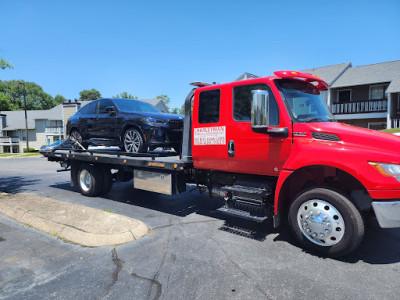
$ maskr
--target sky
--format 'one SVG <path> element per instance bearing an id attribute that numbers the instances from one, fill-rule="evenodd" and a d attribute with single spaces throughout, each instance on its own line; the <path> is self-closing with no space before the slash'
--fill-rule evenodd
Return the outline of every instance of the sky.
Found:
<path id="1" fill-rule="evenodd" d="M 387 61 L 400 60 L 400 0 L 325 1 L 289 0 L 272 1 L 164 0 L 45 0 L 0 0 L 0 57 L 11 63 L 15 69 L 0 70 L 0 80 L 20 79 L 37 83 L 52 96 L 59 94 L 68 99 L 79 98 L 79 91 L 93 88 L 99 90 L 103 97 L 111 97 L 124 91 L 143 99 L 149 99 L 165 93 L 171 100 L 171 108 L 181 106 L 190 90 L 189 82 L 198 81 L 223 83 L 232 81 L 245 72 L 267 77 L 277 70 L 300 70 L 349 62 L 354 66 L 373 64 Z"/>

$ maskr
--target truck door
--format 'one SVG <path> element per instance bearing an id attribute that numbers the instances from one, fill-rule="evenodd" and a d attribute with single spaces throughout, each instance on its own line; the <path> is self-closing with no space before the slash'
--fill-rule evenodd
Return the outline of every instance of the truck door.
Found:
<path id="1" fill-rule="evenodd" d="M 228 122 L 227 141 L 228 146 L 226 150 L 229 156 L 228 161 L 229 171 L 233 172 L 275 176 L 278 176 L 291 150 L 291 129 L 290 121 L 282 115 L 282 111 L 285 111 L 283 103 L 280 109 L 275 97 L 270 86 L 265 83 L 245 85 L 239 83 L 232 86 L 232 115 Z M 251 127 L 251 113 L 252 91 L 259 90 L 268 91 L 269 115 L 269 125 L 268 130 L 257 130 Z M 287 127 L 287 137 L 281 134 L 271 134 L 266 131 L 279 128 Z"/>
<path id="2" fill-rule="evenodd" d="M 226 127 L 227 109 L 226 109 L 228 98 L 223 88 L 210 88 L 210 89 L 195 92 L 193 108 L 192 153 L 194 167 L 201 169 L 208 169 L 224 171 L 228 171 L 227 159 L 228 155 L 226 149 Z"/>

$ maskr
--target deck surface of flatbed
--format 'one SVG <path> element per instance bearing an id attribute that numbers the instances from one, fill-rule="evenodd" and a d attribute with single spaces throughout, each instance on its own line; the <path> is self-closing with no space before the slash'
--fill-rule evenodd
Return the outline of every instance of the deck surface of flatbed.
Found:
<path id="1" fill-rule="evenodd" d="M 129 166 L 135 168 L 150 168 L 168 170 L 174 170 L 179 171 L 192 166 L 192 162 L 183 161 L 175 152 L 169 151 L 157 151 L 139 154 L 128 153 L 118 150 L 90 150 L 85 151 L 61 150 L 57 150 L 48 153 L 48 160 L 51 161 L 65 162 L 70 161 L 83 161 L 91 163 L 101 163 L 118 166 Z"/>

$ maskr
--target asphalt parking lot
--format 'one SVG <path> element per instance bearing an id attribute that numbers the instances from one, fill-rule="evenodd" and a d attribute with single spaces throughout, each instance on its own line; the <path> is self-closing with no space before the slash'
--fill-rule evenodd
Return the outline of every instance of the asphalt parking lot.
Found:
<path id="1" fill-rule="evenodd" d="M 59 165 L 40 157 L 13 159 L 0 159 L 0 191 L 11 193 L 24 192 L 99 209 L 108 210 L 142 221 L 151 229 L 149 234 L 139 240 L 115 247 L 88 248 L 68 243 L 0 215 L 0 299 L 306 299 L 400 299 L 400 229 L 379 229 L 374 221 L 369 222 L 365 238 L 359 249 L 348 256 L 340 259 L 326 259 L 307 253 L 297 246 L 287 227 L 274 230 L 270 224 L 256 224 L 223 216 L 215 211 L 216 204 L 196 191 L 174 196 L 166 196 L 132 189 L 132 182 L 115 184 L 106 197 L 86 198 L 69 186 L 69 172 L 56 173 Z"/>

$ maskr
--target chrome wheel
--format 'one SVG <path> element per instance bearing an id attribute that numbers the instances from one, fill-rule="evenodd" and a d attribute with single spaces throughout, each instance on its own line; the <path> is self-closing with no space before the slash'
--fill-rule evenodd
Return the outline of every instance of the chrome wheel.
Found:
<path id="1" fill-rule="evenodd" d="M 313 199 L 303 203 L 298 209 L 297 216 L 298 226 L 305 237 L 312 242 L 320 246 L 332 246 L 340 242 L 345 233 L 345 225 L 343 217 L 337 209 L 331 204 L 325 201 L 317 199 Z"/>
<path id="2" fill-rule="evenodd" d="M 124 147 L 126 152 L 139 153 L 142 147 L 143 143 L 142 137 L 138 131 L 134 129 L 129 129 L 125 132 L 124 137 Z"/>
<path id="3" fill-rule="evenodd" d="M 80 172 L 79 176 L 79 180 L 81 189 L 85 192 L 88 192 L 92 186 L 92 177 L 89 172 L 85 169 L 84 169 Z"/>

